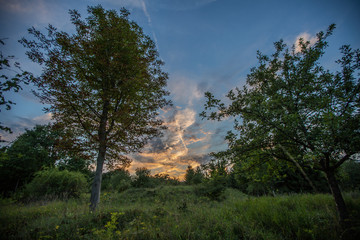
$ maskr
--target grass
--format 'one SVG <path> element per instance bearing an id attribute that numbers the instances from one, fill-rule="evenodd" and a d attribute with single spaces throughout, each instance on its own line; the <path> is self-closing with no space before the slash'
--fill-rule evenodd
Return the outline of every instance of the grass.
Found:
<path id="1" fill-rule="evenodd" d="M 225 193 L 225 200 L 218 202 L 194 195 L 194 186 L 165 186 L 152 189 L 139 189 L 133 188 L 121 193 L 102 193 L 101 203 L 95 213 L 89 213 L 88 206 L 89 195 L 83 195 L 80 199 L 64 201 L 38 202 L 25 205 L 16 204 L 8 200 L 2 200 L 0 208 L 0 236 L 5 236 L 9 239 L 180 239 L 309 239 L 346 239 L 359 237 L 360 223 L 355 221 L 360 218 L 360 196 L 355 194 L 346 196 L 346 201 L 354 221 L 354 225 L 351 234 L 341 232 L 338 222 L 334 203 L 331 195 L 319 194 L 315 195 L 307 194 L 288 195 L 273 197 L 251 197 L 243 194 L 237 190 L 227 189 Z"/>

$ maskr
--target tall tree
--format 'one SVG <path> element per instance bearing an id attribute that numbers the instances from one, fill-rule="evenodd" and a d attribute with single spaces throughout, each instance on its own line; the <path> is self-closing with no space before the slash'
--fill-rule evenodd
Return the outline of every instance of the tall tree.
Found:
<path id="1" fill-rule="evenodd" d="M 35 40 L 28 40 L 24 38 L 20 41 L 25 47 L 30 48 L 27 54 L 31 60 L 43 65 L 43 73 L 38 77 L 31 78 L 41 90 L 38 94 L 42 101 L 51 105 L 47 110 L 53 114 L 53 118 L 68 128 L 77 131 L 83 141 L 97 149 L 96 172 L 91 192 L 90 209 L 95 210 L 100 200 L 100 191 L 103 167 L 105 161 L 118 160 L 128 163 L 128 159 L 123 155 L 129 152 L 139 150 L 152 137 L 160 134 L 162 121 L 157 118 L 158 110 L 170 102 L 165 98 L 169 94 L 165 89 L 168 75 L 160 69 L 163 63 L 159 58 L 153 41 L 143 33 L 142 29 L 134 22 L 128 19 L 129 12 L 125 9 L 121 9 L 120 14 L 113 10 L 105 10 L 100 6 L 88 7 L 88 16 L 84 21 L 76 10 L 70 10 L 71 22 L 76 26 L 76 33 L 71 35 L 65 32 L 59 31 L 49 24 L 47 36 L 34 28 L 28 30 Z"/>
<path id="2" fill-rule="evenodd" d="M 337 61 L 340 70 L 335 72 L 324 69 L 320 64 L 320 60 L 323 55 L 328 44 L 326 40 L 333 32 L 335 25 L 330 25 L 326 33 L 322 32 L 317 33 L 317 42 L 311 46 L 309 41 L 299 40 L 300 52 L 294 46 L 290 49 L 281 41 L 275 43 L 276 52 L 272 55 L 268 56 L 258 53 L 259 66 L 253 68 L 247 78 L 247 84 L 241 89 L 229 92 L 227 96 L 232 102 L 227 106 L 210 93 L 206 93 L 207 100 L 205 110 L 216 108 L 217 112 L 208 113 L 204 111 L 201 116 L 220 120 L 228 116 L 233 116 L 238 119 L 235 124 L 236 133 L 230 132 L 227 137 L 229 144 L 229 150 L 224 154 L 230 157 L 235 161 L 253 161 L 251 155 L 258 152 L 267 156 L 266 160 L 272 161 L 285 160 L 292 162 L 301 168 L 305 166 L 324 171 L 336 204 L 340 219 L 343 224 L 349 215 L 335 176 L 336 170 L 346 161 L 352 158 L 355 154 L 360 152 L 360 81 L 359 77 L 360 63 L 360 50 L 354 50 L 349 46 L 341 46 L 342 58 Z"/>

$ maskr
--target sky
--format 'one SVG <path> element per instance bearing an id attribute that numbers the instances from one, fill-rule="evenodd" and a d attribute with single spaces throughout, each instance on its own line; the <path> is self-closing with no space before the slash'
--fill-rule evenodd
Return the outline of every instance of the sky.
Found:
<path id="1" fill-rule="evenodd" d="M 274 50 L 273 43 L 281 39 L 290 46 L 300 37 L 313 42 L 317 32 L 326 30 L 330 24 L 335 23 L 337 28 L 329 39 L 329 47 L 321 62 L 327 69 L 336 70 L 335 61 L 340 57 L 339 48 L 346 43 L 355 48 L 360 48 L 360 0 L 292 0 L 169 0 L 4 0 L 0 0 L 0 38 L 5 40 L 5 46 L 0 47 L 3 55 L 14 55 L 16 61 L 20 62 L 22 69 L 39 75 L 41 68 L 27 59 L 24 48 L 17 42 L 20 38 L 29 36 L 26 30 L 32 26 L 44 32 L 46 25 L 51 24 L 59 30 L 71 33 L 75 31 L 70 21 L 68 9 L 77 9 L 84 19 L 87 15 L 86 7 L 100 4 L 106 9 L 119 10 L 123 6 L 131 12 L 130 19 L 138 23 L 155 42 L 161 58 L 165 63 L 163 70 L 169 73 L 168 88 L 173 107 L 162 110 L 160 116 L 168 128 L 161 138 L 152 139 L 142 152 L 131 154 L 132 162 L 130 172 L 139 167 L 146 167 L 154 173 L 166 173 L 174 177 L 182 178 L 188 165 L 195 167 L 210 160 L 209 153 L 226 149 L 225 134 L 233 125 L 233 119 L 227 119 L 221 122 L 202 120 L 199 116 L 205 103 L 204 92 L 209 90 L 218 98 L 226 101 L 225 96 L 230 89 L 243 86 L 251 68 L 257 66 L 256 52 L 258 50 L 265 54 L 272 54 Z M 43 112 L 43 106 L 31 92 L 31 86 L 24 86 L 23 91 L 4 95 L 16 103 L 10 111 L 1 108 L 0 120 L 3 124 L 12 128 L 13 134 L 1 133 L 2 137 L 11 142 L 26 129 L 30 129 L 36 124 L 47 124 L 52 116 Z"/>

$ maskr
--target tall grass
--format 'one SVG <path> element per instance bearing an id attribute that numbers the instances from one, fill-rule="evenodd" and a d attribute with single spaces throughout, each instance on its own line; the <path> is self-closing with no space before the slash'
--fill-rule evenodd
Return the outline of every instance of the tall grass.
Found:
<path id="1" fill-rule="evenodd" d="M 356 240 L 360 231 L 355 220 L 351 234 L 343 233 L 338 224 L 335 206 L 331 196 L 322 194 L 312 195 L 308 194 L 288 195 L 273 197 L 250 197 L 232 189 L 227 189 L 225 193 L 226 198 L 222 201 L 213 201 L 205 197 L 198 197 L 191 186 L 166 186 L 153 189 L 129 189 L 122 193 L 103 193 L 101 203 L 96 213 L 89 213 L 88 204 L 88 196 L 84 195 L 78 200 L 39 202 L 27 205 L 21 205 L 2 200 L 0 211 L 0 235 L 5 236 L 9 239 L 277 239 L 347 239 L 352 236 Z M 352 194 L 345 197 L 353 219 L 360 219 L 360 196 Z"/>

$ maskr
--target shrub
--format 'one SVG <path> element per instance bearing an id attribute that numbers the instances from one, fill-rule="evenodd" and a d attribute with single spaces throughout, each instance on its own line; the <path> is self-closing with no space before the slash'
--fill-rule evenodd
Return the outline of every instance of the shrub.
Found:
<path id="1" fill-rule="evenodd" d="M 72 197 L 77 198 L 85 191 L 87 187 L 87 183 L 86 178 L 82 173 L 76 172 L 71 172 L 67 170 L 61 171 L 55 168 L 37 172 L 33 180 L 28 184 L 26 186 L 24 190 L 24 198 L 34 200 L 45 198 L 58 198 L 63 199 Z"/>
<path id="2" fill-rule="evenodd" d="M 154 186 L 151 180 L 150 170 L 149 170 L 146 168 L 137 168 L 135 171 L 136 176 L 135 177 L 132 183 L 132 186 L 135 187 L 140 188 L 147 187 L 149 188 L 154 187 Z"/>
<path id="3" fill-rule="evenodd" d="M 226 187 L 224 183 L 222 181 L 211 179 L 199 185 L 195 188 L 195 191 L 196 195 L 200 196 L 204 196 L 210 198 L 208 199 L 219 201 L 224 199 L 224 193 L 226 189 Z"/>
<path id="4" fill-rule="evenodd" d="M 102 189 L 103 191 L 118 192 L 122 192 L 126 190 L 131 187 L 131 177 L 129 171 L 128 171 L 124 169 L 116 169 L 116 170 L 103 174 Z"/>

